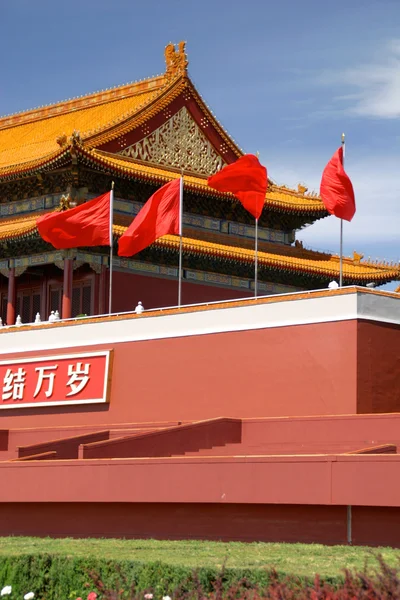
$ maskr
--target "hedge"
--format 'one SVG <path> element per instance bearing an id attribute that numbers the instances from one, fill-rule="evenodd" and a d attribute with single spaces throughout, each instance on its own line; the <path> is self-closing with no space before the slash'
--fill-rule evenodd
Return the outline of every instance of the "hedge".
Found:
<path id="1" fill-rule="evenodd" d="M 196 588 L 199 582 L 204 592 L 211 592 L 213 585 L 221 576 L 221 569 L 202 567 L 194 572 L 192 568 L 157 562 L 142 563 L 128 560 L 121 561 L 101 559 L 93 557 L 87 558 L 46 554 L 0 557 L 0 588 L 10 584 L 13 589 L 13 597 L 21 597 L 28 592 L 34 591 L 36 600 L 64 600 L 87 596 L 88 592 L 95 589 L 89 573 L 97 574 L 107 589 L 117 589 L 134 584 L 137 591 L 152 590 L 156 596 L 171 595 L 178 588 L 189 591 Z M 249 569 L 225 568 L 223 574 L 223 582 L 225 589 L 245 578 L 251 583 L 263 587 L 270 581 L 271 572 L 266 569 Z M 312 578 L 297 577 L 289 576 L 295 585 L 312 583 Z M 325 581 L 335 586 L 340 584 L 342 577 L 326 577 Z M 278 573 L 279 578 L 286 576 L 286 573 Z"/>

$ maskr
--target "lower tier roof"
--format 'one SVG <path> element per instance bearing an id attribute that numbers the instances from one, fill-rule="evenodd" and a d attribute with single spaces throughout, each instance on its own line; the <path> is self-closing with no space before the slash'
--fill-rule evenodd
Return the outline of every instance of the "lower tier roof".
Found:
<path id="1" fill-rule="evenodd" d="M 282 254 L 282 247 L 277 248 L 276 253 L 272 251 L 258 251 L 258 262 L 260 269 L 277 270 L 306 277 L 317 277 L 336 280 L 339 276 L 340 259 L 338 255 L 305 250 L 300 245 L 296 249 L 291 246 L 288 255 Z M 343 277 L 346 284 L 365 284 L 371 282 L 381 284 L 394 280 L 400 279 L 400 265 L 393 264 L 363 261 L 361 255 L 354 253 L 354 257 L 344 257 L 343 262 Z M 183 237 L 183 252 L 187 254 L 201 256 L 232 264 L 254 264 L 255 255 L 254 250 L 246 248 L 206 241 L 187 237 Z M 37 213 L 32 215 L 0 221 L 0 242 L 24 240 L 39 240 L 40 238 L 36 225 L 36 219 L 41 215 Z M 152 245 L 160 251 L 166 250 L 175 252 L 179 252 L 179 237 L 174 235 L 166 235 Z M 127 227 L 120 225 L 113 225 L 114 237 L 118 238 L 126 231 Z"/>

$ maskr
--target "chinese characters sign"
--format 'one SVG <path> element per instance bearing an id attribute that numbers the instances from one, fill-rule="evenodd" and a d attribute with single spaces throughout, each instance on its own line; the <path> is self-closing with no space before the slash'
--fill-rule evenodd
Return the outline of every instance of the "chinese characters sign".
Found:
<path id="1" fill-rule="evenodd" d="M 21 360 L 0 361 L 0 409 L 27 407 L 93 403 L 107 402 L 107 389 L 109 378 L 110 351 L 87 354 L 62 355 Z"/>

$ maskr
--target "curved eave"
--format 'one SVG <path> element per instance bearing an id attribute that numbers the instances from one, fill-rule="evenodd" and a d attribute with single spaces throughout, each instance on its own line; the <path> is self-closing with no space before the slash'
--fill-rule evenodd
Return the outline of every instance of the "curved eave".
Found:
<path id="1" fill-rule="evenodd" d="M 157 183 L 161 185 L 179 177 L 179 172 L 150 166 L 102 152 L 80 147 L 80 154 L 88 164 L 97 169 L 100 167 L 111 174 L 115 174 L 125 178 L 135 178 L 146 182 Z M 318 217 L 329 216 L 322 202 L 318 199 L 295 195 L 288 190 L 286 191 L 278 188 L 274 188 L 266 193 L 265 206 L 284 212 L 288 212 Z M 239 202 L 233 194 L 216 191 L 207 185 L 207 179 L 192 175 L 184 175 L 184 182 L 185 188 L 210 197 L 215 197 L 227 201 Z"/>
<path id="2" fill-rule="evenodd" d="M 316 261 L 294 257 L 288 257 L 258 251 L 258 263 L 260 267 L 292 273 L 297 272 L 306 275 L 335 279 L 339 274 L 339 257 L 333 256 L 329 261 Z M 250 265 L 254 265 L 255 255 L 254 251 L 247 249 L 228 246 L 186 238 L 183 238 L 183 251 L 189 254 L 206 255 L 220 259 L 236 262 L 244 262 Z M 343 276 L 347 283 L 360 282 L 367 283 L 371 281 L 385 283 L 399 278 L 400 269 L 386 266 L 377 267 L 369 264 L 354 265 L 350 259 L 343 259 Z M 165 236 L 154 243 L 161 247 L 170 248 L 179 252 L 179 238 L 175 236 Z"/>
<path id="3" fill-rule="evenodd" d="M 15 219 L 6 221 L 5 223 L 0 222 L 0 243 L 12 240 L 12 241 L 16 241 L 35 237 L 39 235 L 36 225 L 36 220 L 42 213 L 34 215 L 29 215 L 29 217 Z"/>
<path id="4" fill-rule="evenodd" d="M 71 157 L 71 146 L 68 146 L 46 156 L 21 164 L 0 168 L 0 181 L 8 181 L 18 179 L 22 177 L 28 177 L 39 173 L 45 171 L 53 170 L 67 163 Z"/>
<path id="5" fill-rule="evenodd" d="M 306 259 L 290 256 L 291 257 L 258 251 L 258 264 L 266 268 L 290 272 L 296 271 L 301 273 L 329 278 L 336 278 L 339 274 L 339 257 L 333 256 L 328 260 L 318 260 Z M 246 248 L 241 248 L 197 240 L 189 238 L 183 238 L 183 251 L 188 254 L 204 255 L 234 262 L 242 262 L 254 265 L 255 255 L 254 251 Z M 400 268 L 383 265 L 378 266 L 362 263 L 355 265 L 351 259 L 345 258 L 343 262 L 344 277 L 348 282 L 359 281 L 369 282 L 374 281 L 390 281 L 399 277 Z M 156 241 L 154 245 L 179 252 L 179 236 L 167 235 Z M 114 225 L 114 233 L 118 238 L 126 231 L 127 227 Z"/>
<path id="6" fill-rule="evenodd" d="M 287 256 L 258 251 L 258 263 L 261 268 L 284 272 L 290 274 L 297 273 L 309 276 L 334 279 L 339 276 L 339 257 L 333 256 L 326 260 L 319 260 L 305 259 L 293 256 Z M 254 266 L 254 251 L 248 249 L 202 241 L 190 238 L 183 238 L 183 252 L 187 255 L 205 256 L 232 263 L 243 263 Z M 345 258 L 343 262 L 343 276 L 347 283 L 367 283 L 372 281 L 382 283 L 400 279 L 400 268 L 384 265 L 372 265 L 368 263 L 355 264 L 351 259 Z M 40 239 L 36 225 L 36 218 L 41 215 L 36 215 L 0 224 L 0 242 L 25 240 L 29 238 L 33 239 Z M 167 235 L 156 241 L 154 245 L 161 250 L 179 252 L 179 237 L 171 235 Z M 118 225 L 113 225 L 114 238 L 119 238 L 128 228 Z"/>

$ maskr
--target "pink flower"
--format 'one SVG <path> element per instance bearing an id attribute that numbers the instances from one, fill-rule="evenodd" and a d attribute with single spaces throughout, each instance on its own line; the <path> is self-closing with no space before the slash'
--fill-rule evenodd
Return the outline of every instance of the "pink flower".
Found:
<path id="1" fill-rule="evenodd" d="M 153 594 L 151 593 L 146 593 L 144 596 L 145 599 L 148 600 L 152 600 L 153 598 Z"/>
<path id="2" fill-rule="evenodd" d="M 96 600 L 97 596 L 97 594 L 93 591 L 89 593 L 87 597 L 87 600 Z"/>

